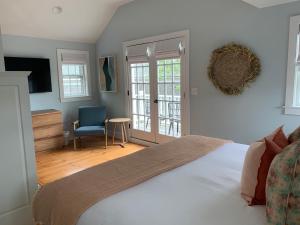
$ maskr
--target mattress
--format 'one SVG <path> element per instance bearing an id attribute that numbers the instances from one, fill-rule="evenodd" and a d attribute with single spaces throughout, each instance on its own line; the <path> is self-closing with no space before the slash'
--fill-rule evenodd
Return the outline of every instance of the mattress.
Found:
<path id="1" fill-rule="evenodd" d="M 265 207 L 261 206 L 253 207 L 248 207 L 245 202 L 240 196 L 240 179 L 244 159 L 248 146 L 234 143 L 230 143 L 218 148 L 217 150 L 199 159 L 153 178 L 143 183 L 109 197 L 97 203 L 87 210 L 80 218 L 77 225 L 188 225 L 266 225 Z"/>

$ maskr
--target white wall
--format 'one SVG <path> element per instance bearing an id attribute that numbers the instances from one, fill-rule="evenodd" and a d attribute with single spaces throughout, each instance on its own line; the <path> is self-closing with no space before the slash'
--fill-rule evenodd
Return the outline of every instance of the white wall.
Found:
<path id="1" fill-rule="evenodd" d="M 106 93 L 101 93 L 101 101 L 110 106 L 110 110 L 113 114 L 122 116 L 126 114 L 125 107 L 124 72 L 122 62 L 122 42 L 130 40 L 182 30 L 189 29 L 191 38 L 190 55 L 190 88 L 198 88 L 198 96 L 191 96 L 191 133 L 226 138 L 243 143 L 249 143 L 262 137 L 270 132 L 278 126 L 284 124 L 288 133 L 300 124 L 300 116 L 283 115 L 281 108 L 284 104 L 287 60 L 289 25 L 289 17 L 300 14 L 300 2 L 262 9 L 258 9 L 239 0 L 138 0 L 123 6 L 116 13 L 97 44 L 97 55 L 118 55 L 119 82 L 120 91 L 116 94 Z M 233 41 L 250 47 L 260 57 L 262 64 L 262 72 L 256 81 L 240 96 L 226 96 L 216 89 L 209 80 L 207 74 L 207 68 L 212 51 L 216 48 Z"/>
<path id="2" fill-rule="evenodd" d="M 4 67 L 3 51 L 2 42 L 1 27 L 0 30 L 0 72 L 5 70 Z"/>
<path id="3" fill-rule="evenodd" d="M 90 105 L 99 105 L 98 82 L 95 65 L 95 44 L 91 44 L 71 42 L 60 41 L 25 37 L 5 35 L 3 35 L 3 47 L 5 56 L 30 57 L 50 58 L 50 63 L 52 86 L 52 93 L 46 93 L 30 94 L 31 110 L 52 109 L 57 109 L 63 111 L 65 129 L 71 130 L 71 122 L 77 119 L 78 109 L 79 106 Z M 84 50 L 89 51 L 90 57 L 92 84 L 92 91 L 93 99 L 90 101 L 73 102 L 63 103 L 60 102 L 57 64 L 56 49 L 59 48 L 65 49 Z"/>

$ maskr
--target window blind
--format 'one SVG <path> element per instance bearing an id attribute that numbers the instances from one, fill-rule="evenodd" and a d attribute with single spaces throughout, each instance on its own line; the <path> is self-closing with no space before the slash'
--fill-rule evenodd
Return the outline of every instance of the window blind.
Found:
<path id="1" fill-rule="evenodd" d="M 180 55 L 184 50 L 184 42 L 183 38 L 175 38 L 173 39 L 163 40 L 155 43 L 155 53 L 156 55 L 165 54 L 176 54 Z"/>
<path id="2" fill-rule="evenodd" d="M 64 63 L 82 63 L 84 64 L 88 62 L 88 53 L 85 51 L 78 51 L 74 52 L 70 51 L 65 52 L 67 51 L 61 53 L 61 61 Z"/>
<path id="3" fill-rule="evenodd" d="M 179 55 L 183 53 L 184 51 L 185 46 L 184 39 L 180 37 L 176 38 L 168 39 L 151 43 L 148 43 L 131 46 L 126 48 L 126 55 L 129 59 L 140 58 L 145 58 L 149 57 L 154 54 L 157 56 L 166 54 Z"/>

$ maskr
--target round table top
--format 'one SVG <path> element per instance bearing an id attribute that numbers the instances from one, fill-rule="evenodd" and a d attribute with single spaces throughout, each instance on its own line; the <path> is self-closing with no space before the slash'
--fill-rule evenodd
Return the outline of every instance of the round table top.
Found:
<path id="1" fill-rule="evenodd" d="M 132 120 L 129 118 L 113 118 L 109 120 L 109 122 L 114 123 L 120 123 L 129 122 Z"/>

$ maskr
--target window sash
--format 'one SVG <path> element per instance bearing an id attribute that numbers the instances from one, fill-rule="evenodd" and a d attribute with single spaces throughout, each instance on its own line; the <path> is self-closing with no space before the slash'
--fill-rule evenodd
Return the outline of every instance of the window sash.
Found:
<path id="1" fill-rule="evenodd" d="M 65 71 L 62 72 L 64 97 L 66 98 L 79 97 L 83 97 L 88 96 L 87 88 L 86 75 L 86 68 L 85 70 L 86 65 L 82 64 L 76 64 L 72 63 L 72 64 L 63 63 L 61 67 L 67 67 L 68 69 L 68 74 L 64 73 Z M 71 70 L 76 71 L 74 72 L 70 73 L 70 66 L 76 67 Z M 77 69 L 79 70 L 80 66 L 84 66 L 83 67 L 81 72 L 77 71 Z"/>
<path id="2" fill-rule="evenodd" d="M 86 68 L 87 64 L 85 63 L 73 63 L 63 62 L 62 65 L 62 75 L 65 76 L 73 76 L 71 75 L 84 76 L 86 73 Z M 71 68 L 73 67 L 73 68 L 70 73 L 70 66 Z"/>
<path id="3" fill-rule="evenodd" d="M 67 97 L 74 97 L 87 96 L 86 91 L 85 85 L 84 78 L 80 77 L 74 77 L 68 76 L 70 77 L 64 78 L 64 96 Z"/>

